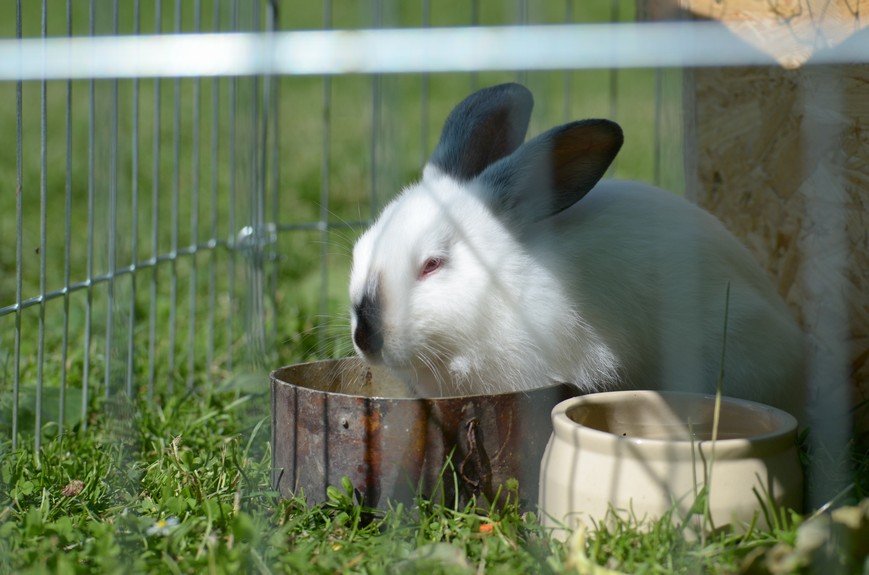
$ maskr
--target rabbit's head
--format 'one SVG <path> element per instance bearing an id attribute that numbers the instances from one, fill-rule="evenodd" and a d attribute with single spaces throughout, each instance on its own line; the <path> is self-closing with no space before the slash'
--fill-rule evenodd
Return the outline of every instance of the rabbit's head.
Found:
<path id="1" fill-rule="evenodd" d="M 385 208 L 375 224 L 360 238 L 354 249 L 350 285 L 352 338 L 357 352 L 370 363 L 382 363 L 425 392 L 444 394 L 528 388 L 546 383 L 540 379 L 559 373 L 556 365 L 565 345 L 577 346 L 577 327 L 583 322 L 562 286 L 556 258 L 547 258 L 547 251 L 558 250 L 547 231 L 552 217 L 579 200 L 600 179 L 622 144 L 621 129 L 610 121 L 594 120 L 565 124 L 523 144 L 533 103 L 528 90 L 514 83 L 479 90 L 460 103 L 447 118 L 439 143 L 423 172 L 423 180 L 409 187 Z"/>

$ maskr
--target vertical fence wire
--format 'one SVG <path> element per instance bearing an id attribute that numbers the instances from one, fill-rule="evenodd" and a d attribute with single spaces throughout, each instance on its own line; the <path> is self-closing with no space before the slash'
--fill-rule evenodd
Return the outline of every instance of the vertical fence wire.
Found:
<path id="1" fill-rule="evenodd" d="M 175 78 L 173 82 L 173 156 L 171 197 L 171 240 L 169 321 L 168 378 L 169 392 L 174 391 L 175 361 L 177 330 L 178 282 L 178 269 L 177 256 L 179 249 L 179 238 L 180 226 L 179 222 L 180 200 L 180 158 L 181 136 L 181 78 Z M 175 0 L 174 21 L 174 30 L 176 34 L 180 34 L 182 30 L 182 0 Z"/>
<path id="2" fill-rule="evenodd" d="M 562 72 L 563 78 L 564 105 L 563 110 L 563 121 L 567 122 L 572 119 L 572 110 L 571 106 L 572 90 L 571 79 L 572 81 L 572 73 L 569 69 Z M 565 0 L 565 5 L 564 20 L 565 24 L 572 24 L 574 19 L 574 5 L 573 0 Z"/>
<path id="3" fill-rule="evenodd" d="M 618 115 L 619 75 L 620 69 L 616 68 L 609 69 L 609 113 L 608 118 L 614 121 L 618 121 Z M 620 0 L 611 0 L 610 7 L 610 22 L 619 22 L 621 17 L 620 8 Z M 615 174 L 617 165 L 619 160 L 617 155 L 611 163 L 607 173 L 610 177 Z"/>
<path id="4" fill-rule="evenodd" d="M 661 168 L 662 156 L 661 151 L 662 141 L 661 130 L 662 132 L 663 97 L 663 70 L 657 67 L 654 71 L 654 108 L 653 131 L 653 181 L 656 186 L 660 186 L 662 177 Z"/>
<path id="5" fill-rule="evenodd" d="M 281 195 L 280 182 L 280 119 L 281 81 L 280 77 L 268 78 L 270 85 L 270 96 L 272 105 L 270 110 L 271 118 L 268 124 L 272 129 L 271 160 L 270 166 L 271 172 L 270 182 L 272 191 L 272 216 L 275 232 L 275 242 L 269 260 L 271 267 L 270 281 L 268 289 L 268 293 L 272 300 L 272 311 L 275 315 L 270 323 L 271 327 L 270 341 L 273 346 L 277 342 L 278 337 L 277 306 L 276 295 L 278 291 L 278 278 L 280 267 L 280 260 L 276 252 L 277 246 L 277 231 L 281 227 L 280 208 L 280 199 Z M 278 0 L 269 0 L 269 19 L 266 30 L 273 33 L 279 29 L 279 22 L 280 12 Z"/>
<path id="6" fill-rule="evenodd" d="M 232 371 L 234 364 L 234 315 L 236 303 L 236 258 L 237 238 L 236 201 L 237 173 L 236 164 L 237 158 L 236 139 L 238 96 L 238 78 L 233 76 L 230 80 L 229 109 L 229 199 L 228 219 L 229 231 L 228 235 L 229 259 L 228 263 L 229 273 L 229 312 L 227 320 L 227 368 Z M 233 32 L 238 31 L 238 0 L 231 0 L 231 19 L 230 28 Z"/>
<path id="7" fill-rule="evenodd" d="M 138 245 L 139 237 L 139 189 L 138 185 L 139 173 L 139 107 L 140 91 L 139 78 L 134 78 L 132 82 L 131 164 L 131 263 L 133 271 L 131 275 L 127 343 L 127 367 L 125 379 L 125 388 L 128 399 L 133 397 L 135 343 L 137 287 L 137 280 L 139 261 L 139 250 Z M 133 14 L 134 24 L 134 34 L 138 36 L 141 32 L 141 21 L 140 0 L 134 0 Z"/>
<path id="8" fill-rule="evenodd" d="M 39 465 L 39 454 L 41 445 L 42 411 L 45 353 L 45 312 L 46 274 L 47 214 L 47 122 L 47 82 L 43 78 L 40 82 L 40 188 L 39 192 L 40 210 L 39 263 L 39 285 L 40 301 L 38 312 L 37 375 L 36 381 L 34 445 L 37 465 Z M 42 38 L 47 38 L 48 7 L 47 0 L 43 0 L 42 7 L 40 32 Z"/>
<path id="9" fill-rule="evenodd" d="M 274 77 L 269 74 L 255 81 L 261 84 L 262 92 L 259 142 L 260 142 L 258 161 L 256 172 L 259 183 L 259 225 L 263 230 L 264 240 L 261 244 L 259 289 L 256 294 L 259 301 L 259 313 L 257 317 L 262 340 L 262 360 L 266 362 L 269 343 L 268 334 L 269 317 L 273 308 L 274 298 L 268 288 L 271 284 L 273 245 L 275 225 L 272 220 L 266 221 L 267 206 L 269 209 L 269 169 L 271 158 L 268 145 L 271 137 L 271 116 L 274 95 L 273 91 Z M 264 0 L 256 3 L 256 14 L 255 29 L 259 31 L 272 31 L 274 22 L 272 9 L 274 0 Z"/>
<path id="10" fill-rule="evenodd" d="M 520 26 L 527 26 L 529 23 L 529 9 L 527 0 L 518 0 L 517 7 L 517 19 Z M 517 72 L 517 81 L 522 84 L 526 84 L 528 80 L 528 74 L 527 70 L 521 70 Z"/>
<path id="11" fill-rule="evenodd" d="M 420 166 L 425 165 L 428 158 L 428 148 L 430 113 L 430 75 L 424 72 L 421 76 L 420 103 L 420 153 L 421 151 Z M 423 28 L 429 28 L 431 25 L 431 4 L 430 0 L 422 0 L 422 10 L 421 19 Z"/>
<path id="12" fill-rule="evenodd" d="M 326 334 L 328 307 L 329 255 L 329 213 L 331 161 L 331 127 L 332 105 L 332 78 L 327 75 L 322 78 L 322 136 L 320 192 L 320 210 L 318 227 L 320 236 L 320 257 L 321 285 L 319 306 L 318 331 L 318 349 L 322 353 L 326 352 Z M 323 0 L 323 29 L 331 29 L 333 25 L 333 13 L 331 0 Z"/>
<path id="13" fill-rule="evenodd" d="M 13 390 L 12 421 L 12 445 L 13 449 L 17 448 L 20 384 L 21 368 L 20 364 L 21 354 L 21 320 L 22 286 L 23 206 L 22 202 L 23 182 L 23 83 L 19 80 L 16 84 L 16 273 L 16 301 L 15 324 Z M 22 38 L 22 5 L 21 0 L 17 0 L 16 7 L 16 35 L 18 39 Z"/>
<path id="14" fill-rule="evenodd" d="M 153 398 L 154 392 L 156 363 L 156 337 L 158 284 L 159 278 L 159 269 L 157 265 L 159 250 L 160 192 L 161 154 L 161 98 L 162 94 L 160 78 L 155 78 L 153 96 L 154 100 L 153 115 L 153 158 L 152 173 L 151 234 L 152 252 L 151 259 L 153 263 L 149 293 L 149 328 L 148 351 L 148 389 L 147 394 L 149 399 Z M 162 34 L 162 0 L 155 0 L 155 34 Z"/>
<path id="15" fill-rule="evenodd" d="M 107 228 L 108 232 L 107 261 L 108 274 L 107 289 L 106 318 L 105 332 L 106 336 L 104 366 L 104 394 L 107 399 L 111 395 L 113 378 L 114 328 L 115 283 L 117 256 L 117 223 L 118 213 L 117 208 L 119 124 L 119 87 L 118 80 L 114 78 L 111 82 L 110 143 L 109 148 L 109 195 Z M 116 36 L 119 31 L 119 9 L 118 0 L 114 0 L 112 10 L 112 30 Z"/>
<path id="16" fill-rule="evenodd" d="M 379 184 L 378 171 L 378 147 L 381 118 L 382 98 L 382 75 L 374 74 L 371 81 L 371 95 L 372 99 L 371 120 L 370 159 L 370 218 L 374 219 L 378 211 L 378 194 L 377 189 Z M 381 28 L 383 23 L 382 10 L 382 0 L 373 0 L 373 27 L 377 29 Z"/>
<path id="17" fill-rule="evenodd" d="M 88 142 L 88 177 L 87 252 L 85 327 L 81 415 L 82 428 L 87 429 L 87 412 L 89 400 L 90 378 L 90 354 L 92 333 L 93 311 L 94 246 L 94 208 L 95 182 L 94 178 L 95 166 L 95 82 L 92 78 L 89 82 Z M 95 36 L 95 0 L 89 0 L 89 32 L 90 36 Z"/>
<path id="18" fill-rule="evenodd" d="M 193 249 L 189 280 L 189 314 L 187 352 L 188 356 L 187 373 L 187 389 L 193 388 L 195 369 L 196 318 L 197 314 L 198 272 L 197 262 L 199 238 L 200 178 L 200 118 L 201 78 L 193 78 L 192 153 L 192 166 L 190 238 L 190 244 Z M 202 11 L 201 0 L 194 0 L 194 33 L 201 33 L 201 21 Z"/>
<path id="19" fill-rule="evenodd" d="M 248 238 L 249 242 L 245 245 L 247 280 L 245 287 L 246 311 L 245 324 L 249 343 L 247 352 L 251 351 L 250 347 L 258 345 L 258 337 L 256 319 L 255 296 L 254 292 L 257 279 L 257 262 L 253 260 L 258 256 L 261 229 L 259 225 L 259 212 L 258 183 L 255 167 L 258 162 L 255 146 L 247 146 L 246 162 L 248 172 L 246 185 L 247 193 L 247 221 L 248 231 L 252 233 Z M 252 77 L 245 80 L 250 89 L 246 122 L 248 135 L 246 141 L 258 142 L 258 119 L 257 110 L 259 97 L 256 78 Z M 248 24 L 245 29 L 250 30 L 254 14 L 256 9 L 252 2 L 248 2 Z M 248 361 L 256 354 L 248 353 Z"/>
<path id="20" fill-rule="evenodd" d="M 208 294 L 207 321 L 208 329 L 206 351 L 206 382 L 211 383 L 211 374 L 215 356 L 215 318 L 216 296 L 216 261 L 217 255 L 215 251 L 218 234 L 218 215 L 219 167 L 220 117 L 220 80 L 216 77 L 211 79 L 212 95 L 212 115 L 210 165 L 210 243 L 212 250 L 209 255 L 208 278 Z M 220 14 L 221 10 L 220 0 L 215 0 L 213 6 L 213 32 L 220 32 L 221 22 Z"/>
<path id="21" fill-rule="evenodd" d="M 65 196 L 64 209 L 64 286 L 69 286 L 71 281 L 71 223 L 72 201 L 72 80 L 66 81 L 65 104 L 65 181 L 64 192 Z M 63 296 L 63 326 L 61 356 L 61 376 L 59 392 L 58 427 L 58 437 L 64 434 L 66 402 L 66 390 L 68 375 L 67 363 L 68 355 L 69 333 L 70 295 L 68 289 Z M 68 37 L 72 37 L 72 0 L 66 0 L 66 32 Z"/>
<path id="22" fill-rule="evenodd" d="M 476 27 L 480 25 L 480 0 L 471 0 L 471 8 L 470 23 L 472 27 Z M 479 76 L 478 72 L 474 71 L 470 73 L 470 91 L 476 91 L 479 84 Z"/>
<path id="23" fill-rule="evenodd" d="M 250 343 L 248 347 L 249 359 L 259 361 L 263 356 L 265 335 L 263 329 L 263 257 L 265 244 L 267 237 L 264 222 L 264 213 L 263 188 L 261 175 L 260 150 L 256 144 L 260 144 L 264 141 L 265 131 L 263 121 L 265 114 L 262 110 L 261 98 L 264 94 L 259 78 L 253 77 L 248 80 L 251 87 L 250 110 L 250 137 L 249 164 L 250 207 L 249 221 L 253 234 L 253 241 L 248 252 L 248 268 L 250 275 L 247 286 L 248 316 L 247 326 Z M 251 5 L 251 27 L 258 30 L 260 24 L 261 6 L 259 0 L 255 0 Z"/>

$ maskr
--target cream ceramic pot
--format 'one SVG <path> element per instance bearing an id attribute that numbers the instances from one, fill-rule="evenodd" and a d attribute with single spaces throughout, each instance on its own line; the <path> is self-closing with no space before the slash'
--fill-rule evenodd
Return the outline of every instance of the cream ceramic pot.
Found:
<path id="1" fill-rule="evenodd" d="M 713 526 L 748 524 L 761 508 L 756 492 L 794 510 L 801 508 L 803 479 L 796 446 L 796 419 L 783 411 L 754 402 L 730 398 L 722 398 L 718 436 L 713 449 L 712 430 L 715 396 L 685 393 L 642 391 L 622 391 L 591 394 L 562 401 L 551 413 L 554 430 L 544 454 L 541 466 L 539 501 L 544 526 L 575 528 L 579 521 L 603 520 L 610 505 L 617 510 L 630 510 L 638 519 L 659 517 L 672 508 L 676 518 L 685 518 L 703 486 L 709 484 L 709 507 Z"/>

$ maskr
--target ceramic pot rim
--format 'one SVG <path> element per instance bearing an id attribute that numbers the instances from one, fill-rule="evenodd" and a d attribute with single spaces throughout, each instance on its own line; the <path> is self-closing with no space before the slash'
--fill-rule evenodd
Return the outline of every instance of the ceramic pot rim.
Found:
<path id="1" fill-rule="evenodd" d="M 587 394 L 565 400 L 554 407 L 551 413 L 554 432 L 559 438 L 582 449 L 587 449 L 601 453 L 612 453 L 635 452 L 647 458 L 678 459 L 690 459 L 696 457 L 695 448 L 704 453 L 712 451 L 713 444 L 712 440 L 668 439 L 636 437 L 627 437 L 590 427 L 576 422 L 567 413 L 578 406 L 610 403 L 628 398 L 659 402 L 666 397 L 703 401 L 714 401 L 714 395 L 688 392 L 668 392 L 641 390 L 629 390 Z M 733 459 L 759 455 L 791 448 L 796 440 L 797 421 L 793 416 L 780 409 L 753 401 L 724 396 L 721 403 L 756 412 L 761 411 L 775 423 L 774 430 L 749 437 L 718 439 L 714 442 L 715 457 L 719 459 Z"/>

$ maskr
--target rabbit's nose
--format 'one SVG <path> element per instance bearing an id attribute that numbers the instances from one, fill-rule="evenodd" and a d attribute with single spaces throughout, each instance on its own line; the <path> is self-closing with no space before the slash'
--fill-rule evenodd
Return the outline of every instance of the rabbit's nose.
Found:
<path id="1" fill-rule="evenodd" d="M 357 320 L 353 336 L 353 340 L 361 352 L 370 360 L 379 358 L 383 345 L 383 336 L 381 327 L 380 308 L 376 299 L 367 294 L 365 294 L 359 304 L 354 306 L 354 310 Z"/>

